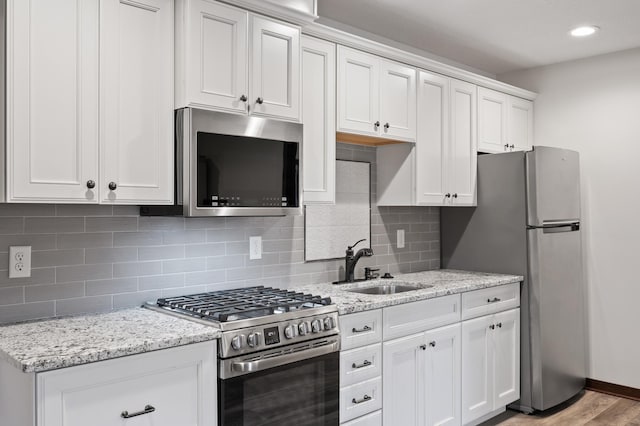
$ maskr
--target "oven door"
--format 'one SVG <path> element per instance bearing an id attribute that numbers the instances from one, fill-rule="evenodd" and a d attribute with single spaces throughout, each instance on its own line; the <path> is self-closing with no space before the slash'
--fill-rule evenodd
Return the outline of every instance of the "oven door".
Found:
<path id="1" fill-rule="evenodd" d="M 219 426 L 335 426 L 339 424 L 339 339 L 335 338 L 313 343 L 308 343 L 274 351 L 267 351 L 261 354 L 220 361 L 220 377 L 218 381 L 219 401 Z"/>

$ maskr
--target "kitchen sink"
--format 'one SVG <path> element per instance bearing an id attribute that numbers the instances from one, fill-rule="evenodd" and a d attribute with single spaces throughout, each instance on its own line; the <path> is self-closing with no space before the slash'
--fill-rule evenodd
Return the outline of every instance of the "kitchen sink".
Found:
<path id="1" fill-rule="evenodd" d="M 368 287 L 361 287 L 357 288 L 345 289 L 346 291 L 363 294 L 380 295 L 389 295 L 429 288 L 433 285 L 418 285 L 396 284 L 382 284 Z"/>

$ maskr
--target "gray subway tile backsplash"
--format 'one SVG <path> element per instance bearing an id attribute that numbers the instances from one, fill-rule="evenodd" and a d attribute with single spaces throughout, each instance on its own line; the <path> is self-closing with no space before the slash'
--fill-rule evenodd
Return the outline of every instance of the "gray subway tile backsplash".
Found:
<path id="1" fill-rule="evenodd" d="M 332 281 L 342 278 L 344 263 L 341 259 L 304 263 L 304 216 L 211 218 L 141 217 L 137 206 L 2 204 L 0 208 L 0 323 L 91 312 L 99 312 L 135 306 L 159 297 L 254 285 L 284 286 Z M 365 265 L 379 267 L 382 273 L 412 272 L 440 268 L 439 235 L 439 207 L 378 207 L 373 203 L 371 212 L 373 257 L 361 259 L 358 266 L 360 276 Z M 30 245 L 32 249 L 32 276 L 28 278 L 8 279 L 8 247 L 12 245 Z M 338 158 L 372 162 L 371 176 L 375 180 L 375 148 L 338 144 Z M 261 236 L 263 240 L 262 260 L 249 260 L 249 236 Z M 405 229 L 406 246 L 403 250 L 395 248 L 396 229 Z M 372 185 L 372 200 L 375 200 L 375 181 Z"/>

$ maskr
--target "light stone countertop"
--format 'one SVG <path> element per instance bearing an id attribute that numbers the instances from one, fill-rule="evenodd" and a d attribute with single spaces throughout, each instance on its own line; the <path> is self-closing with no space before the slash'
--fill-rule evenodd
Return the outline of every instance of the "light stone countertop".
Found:
<path id="1" fill-rule="evenodd" d="M 114 312 L 45 320 L 0 326 L 0 357 L 25 373 L 38 372 L 67 367 L 178 346 L 212 340 L 220 337 L 220 332 L 217 328 L 200 324 L 143 308 L 135 308 Z"/>
<path id="2" fill-rule="evenodd" d="M 380 279 L 341 284 L 313 284 L 289 287 L 291 290 L 329 297 L 337 307 L 340 315 L 375 309 L 448 295 L 519 282 L 523 280 L 523 276 L 485 273 L 451 270 L 434 270 L 429 271 L 405 274 L 396 274 L 393 279 Z M 382 284 L 400 284 L 424 286 L 431 285 L 432 287 L 390 295 L 373 295 L 350 292 L 345 290 L 361 287 L 369 287 Z"/>

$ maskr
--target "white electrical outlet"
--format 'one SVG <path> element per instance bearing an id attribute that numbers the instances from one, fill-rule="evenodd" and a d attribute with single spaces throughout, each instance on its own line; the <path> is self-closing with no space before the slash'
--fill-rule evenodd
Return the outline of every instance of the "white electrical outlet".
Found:
<path id="1" fill-rule="evenodd" d="M 262 241 L 261 236 L 253 236 L 249 238 L 250 246 L 250 250 L 249 257 L 250 255 L 250 260 L 254 260 L 261 259 L 262 257 Z"/>
<path id="2" fill-rule="evenodd" d="M 405 246 L 405 230 L 403 229 L 398 229 L 397 232 L 397 248 L 404 248 Z"/>
<path id="3" fill-rule="evenodd" d="M 9 249 L 9 278 L 22 278 L 31 276 L 31 246 L 11 246 Z"/>

